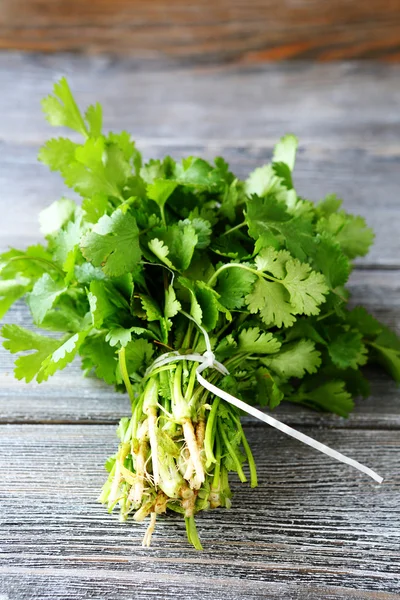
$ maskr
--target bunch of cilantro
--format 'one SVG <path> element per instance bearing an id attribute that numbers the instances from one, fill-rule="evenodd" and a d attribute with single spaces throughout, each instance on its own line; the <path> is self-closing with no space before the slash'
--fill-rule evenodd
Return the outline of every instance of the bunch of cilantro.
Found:
<path id="1" fill-rule="evenodd" d="M 369 361 L 380 363 L 400 382 L 400 339 L 360 307 L 349 311 L 346 287 L 354 257 L 366 255 L 374 236 L 361 217 L 346 214 L 334 195 L 316 205 L 296 195 L 292 177 L 297 144 L 295 136 L 284 136 L 275 148 L 272 163 L 254 170 L 245 182 L 235 177 L 222 157 L 211 164 L 192 155 L 178 163 L 169 157 L 144 163 L 128 132 L 103 134 L 101 105 L 90 106 L 82 116 L 65 79 L 60 80 L 42 105 L 50 125 L 68 127 L 82 136 L 80 142 L 64 137 L 51 139 L 40 149 L 39 160 L 61 174 L 65 184 L 83 200 L 59 199 L 40 214 L 40 223 L 46 242 L 23 250 L 11 249 L 0 256 L 0 317 L 21 297 L 26 298 L 35 326 L 60 335 L 37 333 L 12 324 L 3 326 L 4 347 L 13 353 L 24 353 L 15 360 L 15 377 L 42 382 L 80 355 L 84 374 L 92 373 L 130 396 L 133 416 L 120 420 L 118 453 L 105 464 L 110 474 L 99 499 L 111 510 L 118 504 L 122 520 L 131 515 L 138 521 L 151 516 L 144 542 L 148 545 L 157 515 L 171 509 L 184 515 L 189 541 L 201 549 L 193 515 L 204 509 L 231 506 L 228 473 L 234 470 L 244 483 L 247 462 L 252 487 L 257 485 L 256 467 L 236 409 L 213 396 L 196 381 L 196 361 L 175 361 L 148 371 L 153 361 L 166 352 L 203 353 L 206 347 L 200 324 L 208 333 L 215 356 L 230 371 L 228 377 L 209 369 L 207 379 L 246 402 L 274 409 L 282 400 L 345 416 L 353 409 L 353 396 L 368 395 L 368 383 L 359 369 Z"/>

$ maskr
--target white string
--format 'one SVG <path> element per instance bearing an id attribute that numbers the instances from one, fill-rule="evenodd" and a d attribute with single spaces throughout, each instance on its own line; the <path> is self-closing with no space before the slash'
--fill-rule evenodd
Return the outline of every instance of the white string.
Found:
<path id="1" fill-rule="evenodd" d="M 182 312 L 184 315 L 195 322 L 202 332 L 204 336 L 207 350 L 202 354 L 195 353 L 189 354 L 180 354 L 176 352 L 165 353 L 155 360 L 153 364 L 146 370 L 146 376 L 150 375 L 152 371 L 167 364 L 181 360 L 185 360 L 200 363 L 196 370 L 196 375 L 198 383 L 215 395 L 269 425 L 338 461 L 349 465 L 372 478 L 379 483 L 382 483 L 383 478 L 370 468 L 321 443 L 289 426 L 269 415 L 264 413 L 221 389 L 208 381 L 201 374 L 206 368 L 212 368 L 225 375 L 230 374 L 224 365 L 216 360 L 215 356 L 211 348 L 210 340 L 207 332 L 189 314 Z"/>

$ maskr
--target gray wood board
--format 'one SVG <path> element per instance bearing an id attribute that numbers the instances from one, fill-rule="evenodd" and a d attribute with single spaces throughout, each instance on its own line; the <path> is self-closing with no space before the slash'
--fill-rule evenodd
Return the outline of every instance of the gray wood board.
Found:
<path id="1" fill-rule="evenodd" d="M 368 256 L 358 262 L 365 266 L 399 266 L 400 247 L 398 190 L 400 183 L 400 116 L 400 66 L 349 63 L 325 65 L 302 64 L 266 65 L 255 68 L 180 68 L 144 70 L 135 61 L 123 60 L 117 62 L 106 58 L 79 58 L 71 56 L 43 56 L 0 53 L 0 86 L 5 91 L 0 98 L 0 143 L 2 147 L 0 166 L 1 205 L 14 208 L 3 212 L 0 227 L 0 246 L 34 244 L 39 237 L 37 212 L 62 194 L 63 186 L 57 175 L 49 173 L 35 161 L 38 148 L 49 136 L 61 134 L 46 123 L 40 110 L 40 99 L 49 93 L 55 80 L 62 75 L 67 75 L 82 107 L 99 100 L 104 105 L 105 129 L 127 129 L 135 136 L 146 158 L 172 154 L 178 157 L 192 153 L 211 158 L 217 154 L 223 155 L 241 177 L 270 158 L 273 145 L 285 132 L 295 132 L 300 138 L 300 151 L 295 180 L 300 193 L 316 201 L 332 191 L 344 198 L 346 209 L 362 214 L 377 231 L 376 243 Z"/>
<path id="2" fill-rule="evenodd" d="M 40 385 L 33 383 L 28 385 L 24 382 L 15 380 L 12 374 L 14 357 L 0 345 L 0 422 L 85 422 L 98 423 L 117 422 L 122 415 L 129 414 L 130 409 L 127 396 L 117 393 L 109 386 L 93 378 L 83 378 L 79 360 Z M 339 426 L 344 427 L 376 427 L 391 428 L 400 427 L 400 391 L 398 386 L 381 371 L 368 369 L 366 373 L 371 377 L 372 393 L 368 400 L 358 399 L 355 412 L 347 419 L 341 419 L 333 415 L 326 415 L 302 408 L 283 404 L 273 414 L 291 424 Z M 400 333 L 400 273 L 396 271 L 369 271 L 359 270 L 352 273 L 349 289 L 352 293 L 352 305 L 363 304 L 376 316 Z M 4 322 L 15 323 L 23 327 L 32 328 L 29 310 L 23 302 L 18 302 L 5 317 Z"/>
<path id="3" fill-rule="evenodd" d="M 182 518 L 173 515 L 159 519 L 151 550 L 144 550 L 139 546 L 146 524 L 121 524 L 94 501 L 105 478 L 101 463 L 117 448 L 113 426 L 40 426 L 15 425 L 0 427 L 1 513 L 0 590 L 11 600 L 24 597 L 49 599 L 86 598 L 187 598 L 189 594 L 199 598 L 377 598 L 382 599 L 400 597 L 399 511 L 398 498 L 400 483 L 398 461 L 400 442 L 398 432 L 382 431 L 311 430 L 311 435 L 374 468 L 386 478 L 381 487 L 354 471 L 269 428 L 245 428 L 258 465 L 259 487 L 251 490 L 248 485 L 233 481 L 234 500 L 232 509 L 205 513 L 198 517 L 198 527 L 205 549 L 200 554 L 187 545 Z"/>

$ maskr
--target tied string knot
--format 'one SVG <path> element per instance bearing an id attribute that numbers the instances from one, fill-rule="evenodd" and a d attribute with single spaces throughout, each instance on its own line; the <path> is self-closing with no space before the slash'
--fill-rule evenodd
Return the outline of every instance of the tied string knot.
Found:
<path id="1" fill-rule="evenodd" d="M 186 317 L 194 322 L 203 334 L 206 345 L 206 350 L 203 354 L 195 353 L 181 354 L 176 351 L 166 353 L 157 358 L 145 373 L 145 377 L 149 376 L 157 369 L 167 364 L 183 360 L 200 363 L 196 370 L 196 377 L 199 384 L 213 394 L 234 406 L 269 425 L 336 460 L 352 467 L 367 475 L 379 483 L 382 483 L 383 478 L 371 469 L 355 460 L 350 458 L 326 445 L 287 425 L 269 415 L 264 413 L 216 386 L 203 377 L 201 373 L 208 368 L 215 369 L 223 375 L 229 375 L 229 372 L 223 364 L 216 360 L 207 331 L 192 317 L 183 311 L 181 311 Z"/>

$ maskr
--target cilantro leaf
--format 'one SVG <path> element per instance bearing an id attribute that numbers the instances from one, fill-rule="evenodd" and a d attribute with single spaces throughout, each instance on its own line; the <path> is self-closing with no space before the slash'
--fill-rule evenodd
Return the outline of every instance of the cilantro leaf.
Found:
<path id="1" fill-rule="evenodd" d="M 90 136 L 97 137 L 101 135 L 102 127 L 102 109 L 101 104 L 97 103 L 94 105 L 90 105 L 87 109 L 85 113 L 85 117 L 87 124 L 88 122 Z"/>
<path id="2" fill-rule="evenodd" d="M 64 126 L 74 130 L 86 137 L 88 134 L 87 128 L 78 107 L 77 106 L 70 89 L 67 80 L 63 77 L 54 85 L 53 94 L 46 97 L 42 102 L 42 107 L 47 119 L 52 126 Z"/>
<path id="3" fill-rule="evenodd" d="M 167 266 L 171 266 L 180 271 L 185 271 L 189 266 L 193 256 L 194 250 L 198 242 L 198 238 L 193 225 L 183 224 L 175 224 L 162 230 L 156 230 L 155 238 L 158 242 L 153 242 L 154 238 L 149 243 L 150 248 Z M 160 241 L 164 244 L 161 246 Z"/>
<path id="4" fill-rule="evenodd" d="M 66 184 L 84 197 L 89 197 L 95 194 L 103 194 L 114 197 L 121 198 L 122 189 L 131 173 L 131 167 L 124 157 L 123 153 L 116 144 L 106 144 L 103 137 L 97 138 L 88 138 L 84 145 L 78 147 L 75 151 L 75 160 L 65 165 L 62 171 L 63 178 Z"/>
<path id="5" fill-rule="evenodd" d="M 126 361 L 129 374 L 137 374 L 135 373 L 143 374 L 146 369 L 151 363 L 154 352 L 153 346 L 147 341 L 143 339 L 136 339 L 128 343 L 125 349 L 126 353 Z"/>
<path id="6" fill-rule="evenodd" d="M 25 277 L 17 275 L 14 279 L 10 279 L 0 280 L 0 318 L 4 318 L 3 317 L 14 303 L 16 301 L 22 297 L 30 288 L 31 280 Z"/>
<path id="7" fill-rule="evenodd" d="M 53 171 L 63 171 L 66 165 L 75 160 L 75 152 L 79 145 L 66 138 L 53 138 L 46 142 L 39 151 L 38 160 L 49 167 Z"/>
<path id="8" fill-rule="evenodd" d="M 261 367 L 256 370 L 255 374 L 257 386 L 256 387 L 256 401 L 259 406 L 267 406 L 272 409 L 276 408 L 280 404 L 284 397 L 283 393 L 278 386 L 275 380 L 270 373 L 265 367 Z"/>
<path id="9" fill-rule="evenodd" d="M 281 344 L 271 333 L 263 332 L 257 327 L 251 327 L 253 328 L 244 329 L 239 333 L 238 340 L 238 351 L 253 354 L 272 354 L 277 352 L 280 348 Z"/>
<path id="10" fill-rule="evenodd" d="M 360 216 L 356 216 L 347 214 L 343 211 L 331 214 L 327 217 L 321 218 L 316 225 L 319 232 L 326 232 L 334 237 L 336 242 L 339 244 L 345 254 L 351 259 L 367 254 L 368 250 L 374 239 L 374 234 L 372 230 L 366 226 L 365 219 Z"/>
<path id="11" fill-rule="evenodd" d="M 38 373 L 36 378 L 39 383 L 46 380 L 58 370 L 62 370 L 73 360 L 77 353 L 88 332 L 87 330 L 74 334 L 61 344 L 48 356 L 44 360 Z"/>
<path id="12" fill-rule="evenodd" d="M 290 171 L 293 171 L 298 144 L 298 140 L 296 136 L 289 134 L 283 136 L 275 147 L 273 155 L 273 163 L 284 163 L 289 167 Z"/>
<path id="13" fill-rule="evenodd" d="M 297 399 L 288 398 L 288 400 L 302 403 L 312 408 L 334 413 L 343 417 L 347 417 L 354 407 L 354 403 L 349 393 L 346 389 L 344 381 L 339 380 L 332 380 L 315 388 L 309 389 L 302 385 L 296 394 Z"/>
<path id="14" fill-rule="evenodd" d="M 230 268 L 222 272 L 218 278 L 218 282 L 216 288 L 216 292 L 218 293 L 220 302 L 229 310 L 238 309 L 242 308 L 245 303 L 245 298 L 250 292 L 256 279 L 256 275 L 248 271 L 237 268 Z"/>
<path id="15" fill-rule="evenodd" d="M 165 293 L 164 316 L 169 319 L 175 316 L 181 309 L 181 303 L 177 300 L 174 288 L 171 284 Z"/>
<path id="16" fill-rule="evenodd" d="M 280 283 L 268 282 L 263 279 L 259 279 L 255 284 L 251 293 L 247 295 L 245 299 L 249 309 L 250 313 L 255 313 L 259 312 L 264 323 L 268 326 L 274 325 L 278 327 L 290 327 L 295 321 L 293 314 L 293 310 L 288 292 Z"/>
<path id="17" fill-rule="evenodd" d="M 324 276 L 311 270 L 311 267 L 305 263 L 301 263 L 297 260 L 290 260 L 285 264 L 287 273 L 282 283 L 290 294 L 290 302 L 297 314 L 315 315 L 319 313 L 319 305 L 325 300 L 325 296 L 329 290 L 325 282 Z"/>
<path id="18" fill-rule="evenodd" d="M 362 340 L 362 334 L 355 331 L 342 331 L 333 336 L 328 345 L 328 351 L 333 363 L 341 369 L 351 368 L 355 369 L 367 362 L 367 349 Z"/>
<path id="19" fill-rule="evenodd" d="M 308 339 L 301 339 L 298 341 L 283 345 L 278 353 L 262 359 L 262 362 L 280 376 L 284 378 L 295 377 L 302 378 L 306 372 L 310 373 L 315 373 L 321 364 L 321 355 L 315 348 L 314 342 Z"/>
<path id="20" fill-rule="evenodd" d="M 45 209 L 40 212 L 39 217 L 40 229 L 42 234 L 46 236 L 55 234 L 71 219 L 75 212 L 76 208 L 75 202 L 66 198 L 62 198 L 54 202 Z"/>
<path id="21" fill-rule="evenodd" d="M 139 233 L 135 218 L 129 212 L 123 213 L 121 209 L 116 209 L 111 216 L 104 215 L 93 228 L 90 232 L 83 236 L 81 243 L 81 249 L 85 258 L 91 262 L 95 266 L 101 266 L 106 275 L 113 276 L 119 276 L 132 271 L 139 261 L 141 256 L 139 244 Z"/>
<path id="22" fill-rule="evenodd" d="M 116 383 L 116 378 L 117 356 L 115 350 L 106 340 L 104 334 L 98 334 L 87 337 L 80 348 L 79 352 L 82 357 L 82 368 L 85 372 L 85 374 L 89 374 L 92 369 L 94 369 L 96 376 L 104 380 L 107 384 L 111 385 Z"/>
<path id="23" fill-rule="evenodd" d="M 53 306 L 60 295 L 64 293 L 66 289 L 64 282 L 54 281 L 49 274 L 45 273 L 36 282 L 31 293 L 29 293 L 28 300 L 29 305 L 33 318 L 35 324 L 40 325 L 48 312 Z"/>

